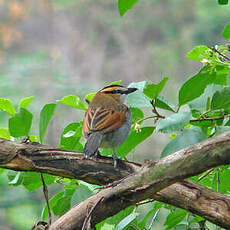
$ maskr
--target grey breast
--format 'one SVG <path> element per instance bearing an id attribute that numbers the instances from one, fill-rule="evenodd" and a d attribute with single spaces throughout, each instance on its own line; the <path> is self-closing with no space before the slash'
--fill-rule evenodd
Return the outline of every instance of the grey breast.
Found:
<path id="1" fill-rule="evenodd" d="M 123 143 L 127 137 L 129 133 L 131 127 L 132 119 L 131 111 L 128 109 L 126 113 L 126 122 L 120 127 L 112 132 L 105 134 L 103 142 L 106 147 L 115 148 Z M 108 143 L 105 143 L 106 142 Z M 106 146 L 107 145 L 109 146 Z"/>

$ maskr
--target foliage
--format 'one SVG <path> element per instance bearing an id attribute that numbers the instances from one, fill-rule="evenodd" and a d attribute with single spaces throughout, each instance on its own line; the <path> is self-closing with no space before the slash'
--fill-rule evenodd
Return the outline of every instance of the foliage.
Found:
<path id="1" fill-rule="evenodd" d="M 196 47 L 187 54 L 187 58 L 201 62 L 203 66 L 195 75 L 190 77 L 181 87 L 178 91 L 178 104 L 174 105 L 162 96 L 162 91 L 167 84 L 168 78 L 164 78 L 159 82 L 132 82 L 129 87 L 137 87 L 139 90 L 129 95 L 126 102 L 131 108 L 133 119 L 131 131 L 125 143 L 120 146 L 117 152 L 121 158 L 125 158 L 138 145 L 151 136 L 154 131 L 168 134 L 170 138 L 168 143 L 164 148 L 161 154 L 162 158 L 178 150 L 218 134 L 230 128 L 230 90 L 229 86 L 230 66 L 230 61 L 228 57 L 229 49 L 228 45 L 211 47 L 202 45 Z M 60 103 L 75 109 L 84 110 L 88 107 L 77 95 L 67 95 L 56 102 L 46 104 L 41 110 L 39 124 L 39 139 L 31 130 L 34 113 L 27 108 L 33 103 L 33 96 L 21 99 L 17 108 L 12 101 L 7 98 L 0 98 L 0 109 L 9 116 L 8 123 L 8 128 L 0 128 L 0 137 L 15 141 L 25 137 L 43 142 L 48 127 Z M 141 215 L 137 207 L 129 207 L 116 215 L 98 224 L 96 229 L 127 229 L 131 226 L 136 229 L 143 229 L 150 225 L 154 225 L 158 212 L 166 209 L 168 213 L 164 223 L 166 229 L 177 227 L 191 228 L 204 219 L 193 215 L 187 211 L 157 202 L 150 202 L 147 212 Z M 77 180 L 63 179 L 45 174 L 45 184 L 53 184 L 58 182 L 63 184 L 63 191 L 54 194 L 49 202 L 53 214 L 57 216 L 61 215 L 68 210 L 75 204 L 85 199 L 95 192 L 95 186 Z M 191 180 L 215 190 L 226 194 L 230 193 L 230 183 L 229 179 L 230 173 L 229 165 L 213 169 L 208 175 L 202 176 L 205 174 L 194 176 Z M 84 143 L 81 130 L 82 122 L 79 120 L 64 127 L 60 138 L 59 147 L 75 151 L 82 151 Z M 5 173 L 8 177 L 8 184 L 12 186 L 23 186 L 29 191 L 33 191 L 42 186 L 39 174 L 35 173 L 21 172 L 15 173 L 1 169 L 0 174 Z M 123 16 L 138 0 L 126 1 L 118 0 L 119 13 Z M 224 29 L 222 34 L 225 39 L 230 39 L 230 23 Z M 41 215 L 43 220 L 47 219 L 48 213 L 46 204 Z M 151 108 L 152 114 L 145 115 L 143 107 Z M 92 100 L 93 94 L 85 95 L 88 101 Z M 228 0 L 218 0 L 219 4 L 227 4 Z M 151 120 L 151 125 L 145 125 L 145 120 Z M 105 149 L 104 154 L 108 155 L 112 152 Z"/>

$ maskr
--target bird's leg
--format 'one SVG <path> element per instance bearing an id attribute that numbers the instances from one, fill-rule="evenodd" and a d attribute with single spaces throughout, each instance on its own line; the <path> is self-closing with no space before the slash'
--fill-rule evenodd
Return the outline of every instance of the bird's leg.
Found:
<path id="1" fill-rule="evenodd" d="M 115 147 L 113 150 L 113 156 L 114 164 L 114 168 L 117 168 L 117 164 L 119 159 L 116 153 Z"/>
<path id="2" fill-rule="evenodd" d="M 101 155 L 99 150 L 97 150 L 96 154 L 95 152 L 95 157 L 101 158 L 99 157 L 103 156 Z"/>

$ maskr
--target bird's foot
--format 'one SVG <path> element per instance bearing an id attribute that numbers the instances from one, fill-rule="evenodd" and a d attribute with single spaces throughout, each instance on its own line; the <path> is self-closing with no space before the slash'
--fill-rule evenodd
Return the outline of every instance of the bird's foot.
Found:
<path id="1" fill-rule="evenodd" d="M 117 157 L 118 156 L 114 154 L 113 156 L 114 164 L 114 168 L 117 168 L 119 160 L 121 160 Z"/>

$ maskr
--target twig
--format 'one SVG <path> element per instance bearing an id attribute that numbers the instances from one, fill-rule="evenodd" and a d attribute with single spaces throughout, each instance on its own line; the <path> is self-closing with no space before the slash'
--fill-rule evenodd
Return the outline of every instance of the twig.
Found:
<path id="1" fill-rule="evenodd" d="M 86 227 L 89 220 L 93 212 L 99 204 L 104 198 L 105 197 L 101 197 L 94 205 L 90 210 L 89 214 L 87 216 L 84 220 L 83 227 L 82 225 L 82 230 L 86 230 Z"/>
<path id="2" fill-rule="evenodd" d="M 206 174 L 204 174 L 198 178 L 198 181 L 202 180 L 204 178 L 209 174 L 210 174 L 210 171 L 211 173 L 214 169 L 213 168 L 208 170 L 204 173 Z"/>
<path id="3" fill-rule="evenodd" d="M 156 116 L 157 119 L 161 118 L 165 118 L 165 116 L 159 114 L 154 104 L 154 100 L 151 100 L 150 102 L 153 108 L 152 111 L 154 113 L 158 116 Z"/>
<path id="4" fill-rule="evenodd" d="M 195 119 L 191 119 L 190 122 L 194 122 L 207 121 L 212 121 L 224 119 L 226 117 L 228 117 L 228 115 L 223 115 L 218 117 L 212 118 L 207 118 Z"/>
<path id="5" fill-rule="evenodd" d="M 223 54 L 214 47 L 209 47 L 211 50 L 217 53 L 224 58 L 229 61 L 230 61 L 230 58 Z"/>
<path id="6" fill-rule="evenodd" d="M 136 206 L 144 205 L 145 204 L 149 203 L 154 202 L 154 199 L 151 199 L 149 200 L 137 203 Z"/>
<path id="7" fill-rule="evenodd" d="M 41 172 L 40 176 L 41 174 L 41 179 L 43 186 L 43 191 L 47 206 L 48 212 L 49 220 L 48 222 L 50 226 L 52 221 L 52 220 L 50 208 L 49 203 L 48 195 L 48 191 L 47 187 L 45 183 L 43 174 Z"/>
<path id="8" fill-rule="evenodd" d="M 214 121 L 223 119 L 227 117 L 229 117 L 229 115 L 222 115 L 222 116 L 211 118 L 207 117 L 205 118 L 191 119 L 190 122 L 195 122 L 210 121 Z M 161 115 L 157 112 L 159 114 L 156 116 L 149 116 L 144 118 L 137 121 L 137 123 L 141 122 L 145 120 L 151 119 L 155 119 L 158 118 L 156 119 L 162 118 L 162 119 L 166 118 L 165 116 Z"/>
<path id="9" fill-rule="evenodd" d="M 160 209 L 158 209 L 155 213 L 153 217 L 149 226 L 148 230 L 150 230 L 157 216 L 160 211 Z"/>

